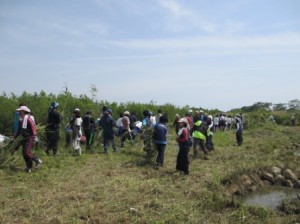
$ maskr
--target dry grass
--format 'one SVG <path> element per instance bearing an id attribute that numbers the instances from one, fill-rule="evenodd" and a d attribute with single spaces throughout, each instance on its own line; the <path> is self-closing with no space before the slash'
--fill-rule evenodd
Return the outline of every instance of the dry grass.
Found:
<path id="1" fill-rule="evenodd" d="M 233 132 L 218 133 L 215 137 L 216 150 L 209 156 L 209 160 L 200 159 L 192 161 L 190 168 L 191 172 L 190 176 L 184 176 L 174 172 L 177 149 L 173 132 L 169 138 L 169 144 L 167 149 L 165 166 L 157 171 L 150 165 L 144 165 L 143 160 L 144 153 L 139 145 L 135 147 L 128 146 L 119 153 L 112 153 L 105 155 L 99 153 L 91 154 L 84 154 L 80 157 L 72 157 L 68 151 L 60 150 L 60 156 L 55 158 L 46 156 L 42 151 L 37 151 L 44 163 L 42 168 L 30 174 L 24 173 L 18 169 L 13 169 L 7 166 L 0 170 L 0 223 L 135 223 L 293 223 L 299 218 L 293 215 L 286 216 L 261 208 L 255 208 L 239 205 L 231 196 L 226 193 L 226 189 L 221 183 L 222 179 L 243 173 L 244 171 L 274 165 L 286 165 L 296 169 L 299 162 L 293 155 L 293 150 L 290 146 L 291 139 L 300 139 L 299 128 L 275 127 L 268 130 L 254 130 L 245 132 L 245 144 L 239 148 L 235 146 L 235 137 Z M 20 169 L 23 165 L 23 159 L 18 159 L 15 165 Z M 20 152 L 15 156 L 20 157 Z"/>

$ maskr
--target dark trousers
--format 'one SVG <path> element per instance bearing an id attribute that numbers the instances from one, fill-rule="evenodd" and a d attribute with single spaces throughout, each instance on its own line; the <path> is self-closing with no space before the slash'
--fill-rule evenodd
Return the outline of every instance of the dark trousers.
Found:
<path id="1" fill-rule="evenodd" d="M 243 141 L 243 135 L 242 131 L 237 131 L 236 134 L 236 138 L 238 146 L 242 145 Z"/>
<path id="2" fill-rule="evenodd" d="M 47 147 L 46 153 L 49 154 L 49 150 L 53 149 L 53 155 L 56 155 L 57 153 L 58 147 L 58 143 L 60 139 L 60 136 L 59 129 L 46 129 L 46 133 Z"/>
<path id="3" fill-rule="evenodd" d="M 207 138 L 206 144 L 206 148 L 209 150 L 213 150 L 214 149 L 214 145 L 212 140 L 213 136 L 211 135 L 210 134 Z"/>
<path id="4" fill-rule="evenodd" d="M 93 135 L 94 135 L 92 130 L 84 130 L 84 133 L 86 137 L 86 145 L 87 149 L 90 149 L 93 143 Z"/>
<path id="5" fill-rule="evenodd" d="M 134 141 L 132 133 L 127 130 L 123 129 L 122 131 L 121 146 L 122 147 L 123 147 L 126 140 L 127 139 L 129 139 L 131 142 L 131 144 L 135 142 L 132 141 Z"/>
<path id="6" fill-rule="evenodd" d="M 105 138 L 104 136 L 104 153 L 107 153 L 108 152 L 108 148 L 110 144 L 110 142 L 112 146 L 114 151 L 117 151 L 117 149 L 115 145 L 114 138 Z"/>
<path id="7" fill-rule="evenodd" d="M 39 162 L 39 158 L 35 155 L 32 154 L 32 149 L 34 145 L 34 138 L 26 138 L 28 139 L 24 139 L 22 143 L 22 153 L 24 160 L 26 164 L 27 169 L 31 169 L 32 167 L 32 162 L 38 163 Z"/>
<path id="8" fill-rule="evenodd" d="M 165 144 L 156 144 L 156 148 L 158 152 L 156 160 L 157 165 L 162 166 L 163 166 L 164 162 L 164 157 L 166 146 Z"/>
<path id="9" fill-rule="evenodd" d="M 177 159 L 176 170 L 181 171 L 188 175 L 189 173 L 189 147 L 186 145 L 180 145 L 179 154 L 178 152 Z"/>

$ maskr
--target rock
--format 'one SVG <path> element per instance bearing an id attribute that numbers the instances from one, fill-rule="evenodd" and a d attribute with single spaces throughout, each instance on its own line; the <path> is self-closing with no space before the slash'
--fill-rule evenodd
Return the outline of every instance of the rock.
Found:
<path id="1" fill-rule="evenodd" d="M 291 180 L 285 180 L 282 184 L 287 187 L 293 188 L 293 184 Z"/>
<path id="2" fill-rule="evenodd" d="M 284 176 L 280 174 L 276 176 L 275 179 L 276 183 L 277 183 L 281 185 L 285 182 L 285 178 L 283 177 Z"/>
<path id="3" fill-rule="evenodd" d="M 270 182 L 271 183 L 275 183 L 275 179 L 274 179 L 273 175 L 265 171 L 262 173 L 261 179 L 262 177 L 262 180 L 266 180 Z"/>
<path id="4" fill-rule="evenodd" d="M 286 177 L 284 178 L 293 182 L 296 182 L 298 179 L 296 175 L 289 169 L 287 169 L 283 171 L 283 176 Z"/>
<path id="5" fill-rule="evenodd" d="M 267 180 L 263 180 L 265 181 L 262 181 L 262 186 L 270 186 L 272 183 Z"/>
<path id="6" fill-rule="evenodd" d="M 257 188 L 254 184 L 254 186 L 250 186 L 245 189 L 249 192 L 253 192 L 257 190 Z"/>
<path id="7" fill-rule="evenodd" d="M 300 188 L 300 181 L 298 180 L 294 182 L 294 187 L 296 188 Z"/>
<path id="8" fill-rule="evenodd" d="M 241 195 L 241 192 L 238 186 L 239 185 L 233 184 L 230 186 L 229 192 L 233 195 L 233 194 L 237 195 Z"/>
<path id="9" fill-rule="evenodd" d="M 249 175 L 252 180 L 252 181 L 255 185 L 262 186 L 263 186 L 263 184 L 261 180 L 259 175 L 256 173 L 252 173 Z"/>
<path id="10" fill-rule="evenodd" d="M 282 173 L 282 169 L 278 167 L 273 167 L 272 166 L 271 171 L 274 176 L 280 175 Z"/>

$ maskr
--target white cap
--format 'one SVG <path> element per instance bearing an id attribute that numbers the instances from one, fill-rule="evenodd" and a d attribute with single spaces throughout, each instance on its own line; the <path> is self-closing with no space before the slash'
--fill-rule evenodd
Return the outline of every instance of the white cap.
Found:
<path id="1" fill-rule="evenodd" d="M 208 118 L 210 118 L 212 120 L 213 119 L 212 115 L 209 115 Z"/>
<path id="2" fill-rule="evenodd" d="M 122 114 L 126 115 L 130 115 L 130 112 L 128 111 L 126 111 Z"/>
<path id="3" fill-rule="evenodd" d="M 18 111 L 24 111 L 30 113 L 31 112 L 29 108 L 26 106 L 22 106 L 19 108 L 15 110 Z"/>
<path id="4" fill-rule="evenodd" d="M 75 111 L 81 112 L 80 111 L 80 109 L 79 108 L 75 108 L 74 112 Z"/>
<path id="5" fill-rule="evenodd" d="M 201 110 L 200 109 L 200 113 L 203 113 L 205 111 Z"/>
<path id="6" fill-rule="evenodd" d="M 188 124 L 187 120 L 185 118 L 181 118 L 178 122 L 179 123 L 184 123 Z"/>
<path id="7" fill-rule="evenodd" d="M 193 111 L 194 110 L 190 109 L 189 108 L 188 113 L 193 113 Z"/>

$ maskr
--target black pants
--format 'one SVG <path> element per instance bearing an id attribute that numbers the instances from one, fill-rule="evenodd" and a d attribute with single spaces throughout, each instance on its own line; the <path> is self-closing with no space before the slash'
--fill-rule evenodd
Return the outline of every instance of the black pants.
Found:
<path id="1" fill-rule="evenodd" d="M 84 130 L 84 133 L 86 137 L 86 145 L 87 149 L 90 149 L 93 143 L 93 131 L 91 130 Z"/>
<path id="2" fill-rule="evenodd" d="M 104 136 L 104 153 L 107 153 L 108 152 L 108 148 L 110 144 L 110 142 L 112 146 L 114 151 L 117 151 L 117 147 L 116 149 L 114 138 L 105 138 Z"/>
<path id="3" fill-rule="evenodd" d="M 189 173 L 189 147 L 186 145 L 180 145 L 179 154 L 178 152 L 177 159 L 176 170 L 181 171 L 188 175 Z"/>
<path id="4" fill-rule="evenodd" d="M 209 150 L 213 150 L 214 149 L 214 145 L 212 140 L 213 136 L 211 135 L 210 134 L 207 138 L 206 144 L 206 148 Z"/>
<path id="5" fill-rule="evenodd" d="M 48 155 L 50 149 L 54 150 L 53 151 L 53 155 L 56 155 L 57 153 L 58 145 L 59 139 L 60 141 L 60 136 L 59 129 L 46 129 L 46 133 L 47 147 L 47 151 L 46 151 Z"/>
<path id="6" fill-rule="evenodd" d="M 32 162 L 38 163 L 39 162 L 39 158 L 35 155 L 32 154 L 32 149 L 34 145 L 34 138 L 26 138 L 28 139 L 24 139 L 22 143 L 22 153 L 24 160 L 26 164 L 27 169 L 31 169 L 32 167 Z"/>
<path id="7" fill-rule="evenodd" d="M 156 144 L 156 148 L 158 152 L 156 160 L 157 165 L 162 166 L 163 166 L 164 162 L 164 157 L 166 146 L 165 144 Z"/>
<path id="8" fill-rule="evenodd" d="M 236 134 L 236 138 L 238 146 L 242 145 L 243 141 L 243 135 L 242 131 L 237 131 Z"/>

